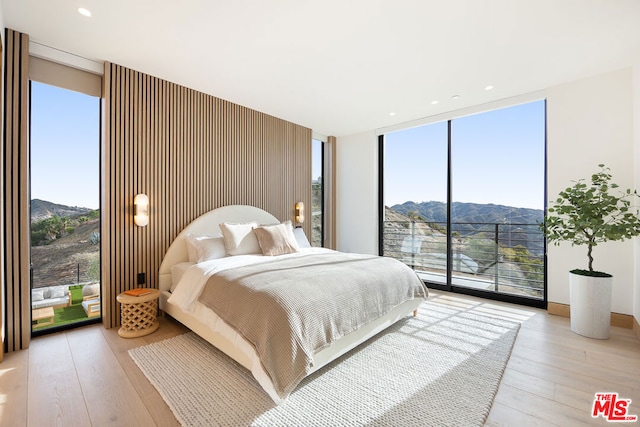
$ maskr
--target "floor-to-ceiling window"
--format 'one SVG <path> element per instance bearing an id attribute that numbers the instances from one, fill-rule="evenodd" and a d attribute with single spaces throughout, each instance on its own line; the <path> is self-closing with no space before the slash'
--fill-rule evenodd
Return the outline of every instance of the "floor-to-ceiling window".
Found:
<path id="1" fill-rule="evenodd" d="M 434 287 L 541 305 L 546 300 L 544 274 L 544 239 L 538 224 L 542 221 L 544 208 L 545 101 L 528 103 L 383 134 L 381 146 L 384 216 L 381 250 L 384 255 L 397 258 L 414 268 L 424 281 Z"/>
<path id="2" fill-rule="evenodd" d="M 84 323 L 100 318 L 100 185 L 99 181 L 100 149 L 100 98 L 82 93 L 38 82 L 32 81 L 30 87 L 30 105 L 31 279 L 32 331 L 36 333 L 67 326 L 74 323 Z"/>
<path id="3" fill-rule="evenodd" d="M 324 143 L 317 139 L 312 139 L 312 197 L 311 218 L 312 224 L 311 241 L 311 245 L 315 247 L 320 247 L 324 246 L 324 198 L 323 175 L 323 169 L 324 163 L 323 161 Z"/>

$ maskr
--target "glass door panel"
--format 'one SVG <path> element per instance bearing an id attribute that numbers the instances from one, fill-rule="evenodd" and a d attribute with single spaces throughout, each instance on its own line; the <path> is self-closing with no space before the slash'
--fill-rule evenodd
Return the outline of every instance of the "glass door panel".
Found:
<path id="1" fill-rule="evenodd" d="M 30 153 L 31 168 L 31 277 L 32 331 L 36 333 L 76 323 L 81 323 L 100 317 L 100 229 L 99 198 L 100 98 L 32 81 L 31 86 Z"/>
<path id="2" fill-rule="evenodd" d="M 447 185 L 448 133 L 446 121 L 434 124 L 408 129 L 386 134 L 384 138 L 384 243 L 383 254 L 398 259 L 415 269 L 424 281 L 447 285 Z"/>
<path id="3" fill-rule="evenodd" d="M 544 198 L 544 169 L 545 113 L 544 100 L 452 120 L 452 168 L 451 172 L 452 192 L 451 215 L 452 243 L 452 286 L 537 298 L 544 298 L 544 270 L 543 265 L 544 239 L 538 225 L 543 220 Z"/>

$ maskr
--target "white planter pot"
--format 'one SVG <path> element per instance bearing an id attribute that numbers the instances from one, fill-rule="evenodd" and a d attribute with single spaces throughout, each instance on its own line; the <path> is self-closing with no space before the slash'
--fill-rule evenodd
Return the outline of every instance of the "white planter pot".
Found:
<path id="1" fill-rule="evenodd" d="M 587 337 L 599 339 L 609 339 L 611 312 L 612 277 L 596 277 L 586 276 L 570 273 L 570 311 L 571 329 L 573 332 Z"/>

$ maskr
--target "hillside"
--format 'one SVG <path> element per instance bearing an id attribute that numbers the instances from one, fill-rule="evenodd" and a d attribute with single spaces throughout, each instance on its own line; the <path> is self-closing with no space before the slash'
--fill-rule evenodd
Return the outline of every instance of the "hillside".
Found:
<path id="1" fill-rule="evenodd" d="M 66 206 L 40 200 L 32 200 L 32 235 L 31 262 L 33 270 L 33 288 L 58 285 L 65 285 L 99 280 L 100 224 L 98 212 L 91 209 Z M 54 232 L 50 230 L 44 231 L 36 231 L 45 223 L 50 223 L 55 219 L 65 225 Z"/>
<path id="2" fill-rule="evenodd" d="M 501 224 L 505 223 L 518 224 L 537 224 L 543 221 L 543 211 L 534 209 L 507 206 L 491 204 L 478 204 L 474 203 L 452 202 L 452 218 L 453 222 L 464 223 L 497 223 Z M 408 201 L 402 204 L 398 204 L 391 207 L 393 211 L 407 215 L 411 212 L 415 212 L 425 220 L 429 222 L 446 222 L 446 204 L 442 202 L 433 201 L 417 203 Z"/>
<path id="3" fill-rule="evenodd" d="M 482 235 L 491 239 L 495 239 L 495 227 L 498 225 L 500 243 L 508 247 L 524 246 L 533 254 L 541 255 L 544 250 L 544 244 L 538 224 L 543 222 L 544 215 L 542 210 L 522 208 L 491 204 L 482 204 L 456 202 L 452 204 L 452 231 L 460 236 L 475 236 Z M 446 203 L 433 201 L 418 203 L 409 201 L 404 203 L 391 206 L 391 210 L 410 217 L 422 220 L 432 225 L 444 228 L 446 224 Z"/>
<path id="4" fill-rule="evenodd" d="M 72 207 L 58 204 L 38 199 L 31 199 L 31 220 L 32 222 L 50 218 L 56 215 L 63 217 L 77 217 L 75 216 L 86 214 L 92 211 L 93 209 L 78 207 Z"/>

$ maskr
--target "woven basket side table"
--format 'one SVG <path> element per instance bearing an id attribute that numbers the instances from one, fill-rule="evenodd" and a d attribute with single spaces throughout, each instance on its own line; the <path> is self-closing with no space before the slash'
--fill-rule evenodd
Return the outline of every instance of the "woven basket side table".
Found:
<path id="1" fill-rule="evenodd" d="M 133 296 L 122 293 L 117 296 L 117 300 L 121 305 L 121 326 L 118 332 L 119 336 L 126 338 L 133 338 L 145 336 L 157 330 L 160 324 L 157 319 L 158 307 L 158 299 L 160 295 L 160 290 L 149 288 L 150 293 L 145 295 L 137 296 Z"/>

